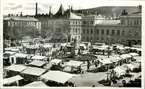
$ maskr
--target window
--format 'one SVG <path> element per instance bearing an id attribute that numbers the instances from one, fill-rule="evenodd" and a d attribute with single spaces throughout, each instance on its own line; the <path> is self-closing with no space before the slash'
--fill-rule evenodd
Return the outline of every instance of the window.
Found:
<path id="1" fill-rule="evenodd" d="M 99 39 L 97 36 L 96 40 L 98 41 Z"/>
<path id="2" fill-rule="evenodd" d="M 77 22 L 76 20 L 76 24 L 77 26 Z"/>
<path id="3" fill-rule="evenodd" d="M 130 30 L 129 32 L 129 36 L 132 36 L 132 32 Z"/>
<path id="4" fill-rule="evenodd" d="M 113 36 L 115 33 L 113 28 L 112 33 Z"/>
<path id="5" fill-rule="evenodd" d="M 101 33 L 104 34 L 104 30 L 103 28 Z"/>
<path id="6" fill-rule="evenodd" d="M 107 29 L 106 34 L 107 35 L 109 35 L 109 29 Z"/>
<path id="7" fill-rule="evenodd" d="M 86 24 L 86 21 L 83 21 L 83 24 Z"/>
<path id="8" fill-rule="evenodd" d="M 103 41 L 104 39 L 102 36 L 101 40 Z"/>
<path id="9" fill-rule="evenodd" d="M 97 34 L 99 34 L 99 29 L 97 29 Z"/>
<path id="10" fill-rule="evenodd" d="M 122 34 L 123 37 L 125 33 L 125 32 L 123 29 Z"/>
<path id="11" fill-rule="evenodd" d="M 87 34 L 89 34 L 89 29 L 87 29 Z"/>
<path id="12" fill-rule="evenodd" d="M 83 34 L 85 34 L 85 29 L 83 29 Z"/>
<path id="13" fill-rule="evenodd" d="M 121 22 L 122 25 L 125 25 L 125 21 L 123 19 Z"/>
<path id="14" fill-rule="evenodd" d="M 117 35 L 120 35 L 120 30 L 117 30 Z"/>
<path id="15" fill-rule="evenodd" d="M 92 37 L 90 37 L 90 41 L 92 41 Z"/>
<path id="16" fill-rule="evenodd" d="M 87 41 L 89 41 L 89 37 L 87 37 Z"/>
<path id="17" fill-rule="evenodd" d="M 135 36 L 138 36 L 138 32 L 139 31 L 135 30 Z"/>
<path id="18" fill-rule="evenodd" d="M 77 33 L 77 27 L 76 29 L 76 35 Z"/>
<path id="19" fill-rule="evenodd" d="M 93 34 L 93 29 L 91 29 L 91 34 Z"/>
<path id="20" fill-rule="evenodd" d="M 93 24 L 93 21 L 91 21 L 90 24 Z"/>

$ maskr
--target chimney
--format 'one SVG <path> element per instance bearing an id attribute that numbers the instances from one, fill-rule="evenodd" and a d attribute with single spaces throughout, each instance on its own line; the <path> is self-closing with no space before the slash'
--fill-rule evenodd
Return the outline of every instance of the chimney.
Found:
<path id="1" fill-rule="evenodd" d="M 20 16 L 22 16 L 22 12 L 21 11 Z"/>
<path id="2" fill-rule="evenodd" d="M 36 3 L 36 7 L 35 10 L 36 10 L 35 14 L 37 17 L 38 13 L 38 3 Z"/>

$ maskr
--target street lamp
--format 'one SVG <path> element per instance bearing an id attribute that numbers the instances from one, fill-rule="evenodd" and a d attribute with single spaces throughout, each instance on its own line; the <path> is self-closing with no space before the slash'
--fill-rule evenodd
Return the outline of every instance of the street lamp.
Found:
<path id="1" fill-rule="evenodd" d="M 108 57 L 109 59 L 110 51 L 110 46 L 109 42 L 110 34 L 108 37 Z"/>

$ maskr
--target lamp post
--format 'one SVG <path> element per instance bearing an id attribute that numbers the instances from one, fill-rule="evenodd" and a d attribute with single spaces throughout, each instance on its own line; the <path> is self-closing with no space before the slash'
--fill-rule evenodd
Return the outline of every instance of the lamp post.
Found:
<path id="1" fill-rule="evenodd" d="M 108 37 L 108 57 L 109 59 L 110 51 L 110 46 L 109 42 L 110 34 Z"/>

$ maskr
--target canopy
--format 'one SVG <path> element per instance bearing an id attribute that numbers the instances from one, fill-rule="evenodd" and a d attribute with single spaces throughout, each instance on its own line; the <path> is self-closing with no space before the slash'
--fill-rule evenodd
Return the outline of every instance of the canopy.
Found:
<path id="1" fill-rule="evenodd" d="M 48 87 L 46 84 L 41 81 L 35 81 L 33 82 L 28 84 L 23 87 Z"/>
<path id="2" fill-rule="evenodd" d="M 46 44 L 42 46 L 45 48 L 51 48 L 53 46 L 49 44 Z"/>
<path id="3" fill-rule="evenodd" d="M 124 59 L 129 58 L 133 57 L 132 56 L 128 54 L 123 54 L 119 56 Z"/>
<path id="4" fill-rule="evenodd" d="M 100 60 L 100 62 L 104 65 L 113 63 L 108 59 L 103 59 L 105 60 Z"/>
<path id="5" fill-rule="evenodd" d="M 8 84 L 24 79 L 19 75 L 17 75 L 15 76 L 3 79 L 3 84 Z"/>
<path id="6" fill-rule="evenodd" d="M 28 67 L 24 65 L 12 65 L 4 69 L 8 70 L 20 72 L 26 69 Z"/>
<path id="7" fill-rule="evenodd" d="M 47 59 L 47 57 L 45 56 L 40 56 L 36 55 L 31 58 L 33 59 L 39 59 L 37 60 Z"/>
<path id="8" fill-rule="evenodd" d="M 123 58 L 120 57 L 115 57 L 109 60 L 112 62 L 117 62 Z"/>
<path id="9" fill-rule="evenodd" d="M 57 64 L 63 61 L 60 59 L 53 59 L 55 60 L 51 60 L 51 63 Z"/>
<path id="10" fill-rule="evenodd" d="M 132 64 L 126 64 L 127 67 L 132 70 L 135 68 L 136 68 L 136 66 Z"/>
<path id="11" fill-rule="evenodd" d="M 13 48 L 5 48 L 5 51 L 8 51 L 19 52 L 19 49 Z"/>
<path id="12" fill-rule="evenodd" d="M 46 63 L 43 61 L 38 60 L 34 60 L 30 63 L 28 64 L 31 65 L 32 65 L 40 67 L 44 65 Z"/>
<path id="13" fill-rule="evenodd" d="M 5 55 L 5 54 L 12 55 L 16 53 L 17 52 L 6 51 L 2 54 Z"/>
<path id="14" fill-rule="evenodd" d="M 29 67 L 22 72 L 22 73 L 32 75 L 39 76 L 43 74 L 46 70 L 46 69 L 39 68 L 35 67 Z"/>
<path id="15" fill-rule="evenodd" d="M 113 69 L 113 70 L 118 73 L 120 74 L 124 74 L 125 72 L 125 70 L 119 66 Z"/>
<path id="16" fill-rule="evenodd" d="M 64 83 L 66 82 L 74 76 L 75 76 L 75 75 L 63 72 L 59 71 L 50 71 L 41 76 L 41 78 L 42 78 L 53 81 L 61 83 L 65 84 Z"/>
<path id="17" fill-rule="evenodd" d="M 127 53 L 130 55 L 134 57 L 137 56 L 139 56 L 139 54 L 135 53 Z"/>
<path id="18" fill-rule="evenodd" d="M 21 53 L 17 53 L 13 56 L 21 58 L 25 58 L 29 55 L 27 54 Z"/>
<path id="19" fill-rule="evenodd" d="M 68 66 L 77 67 L 81 65 L 82 64 L 84 63 L 80 61 L 78 61 L 71 60 L 65 65 Z"/>

